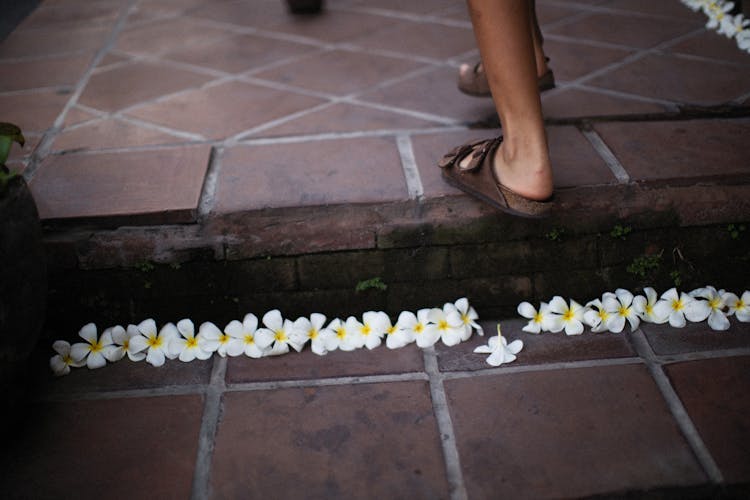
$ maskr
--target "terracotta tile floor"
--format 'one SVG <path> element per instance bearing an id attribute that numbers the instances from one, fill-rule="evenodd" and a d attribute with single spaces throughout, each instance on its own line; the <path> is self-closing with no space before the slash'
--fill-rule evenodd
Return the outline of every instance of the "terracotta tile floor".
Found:
<path id="1" fill-rule="evenodd" d="M 506 321 L 506 336 L 525 339 L 526 347 L 515 364 L 492 370 L 472 351 L 481 338 L 452 348 L 359 351 L 320 358 L 308 352 L 275 359 L 216 359 L 184 365 L 174 361 L 159 369 L 124 361 L 95 372 L 81 370 L 59 381 L 46 378 L 46 359 L 37 360 L 41 389 L 16 441 L 6 446 L 0 485 L 4 498 L 78 497 L 106 498 L 542 498 L 581 497 L 657 489 L 672 498 L 740 483 L 739 496 L 750 494 L 750 421 L 748 405 L 750 330 L 734 322 L 731 331 L 719 333 L 694 325 L 680 332 L 646 325 L 634 333 L 527 336 L 518 321 Z M 0 44 L 0 119 L 20 124 L 30 140 L 9 161 L 29 181 L 47 228 L 90 235 L 84 268 L 117 267 L 129 247 L 96 230 L 133 225 L 184 242 L 194 227 L 214 229 L 211 242 L 233 257 L 374 248 L 377 238 L 370 226 L 395 205 L 406 224 L 438 224 L 460 205 L 465 222 L 488 212 L 442 182 L 434 163 L 443 152 L 466 139 L 497 134 L 492 101 L 465 97 L 454 88 L 458 65 L 479 57 L 462 0 L 329 0 L 323 15 L 297 18 L 287 13 L 282 0 L 46 0 Z M 536 0 L 558 86 L 542 96 L 561 207 L 585 213 L 601 209 L 620 188 L 644 187 L 627 200 L 629 210 L 657 205 L 678 211 L 685 221 L 705 220 L 717 205 L 728 220 L 745 220 L 750 212 L 748 114 L 750 103 L 750 56 L 703 26 L 706 20 L 673 0 Z M 314 281 L 315 271 L 336 264 L 311 257 L 292 269 L 280 261 L 269 302 L 281 296 L 293 280 Z M 475 270 L 456 278 L 471 291 L 486 287 L 480 271 L 493 263 L 477 257 Z M 520 242 L 513 260 L 520 270 L 536 254 Z M 520 274 L 501 286 L 529 291 L 531 279 Z M 560 257 L 585 262 L 590 250 L 583 245 Z M 432 290 L 414 290 L 415 306 L 429 306 Z M 242 221 L 247 213 L 271 221 L 248 230 Z M 542 294 L 555 288 L 543 275 L 533 285 Z M 174 313 L 169 297 L 154 297 L 154 306 Z M 671 191 L 673 185 L 696 187 L 693 196 Z M 346 306 L 347 297 L 332 289 L 329 297 Z M 409 309 L 413 304 L 379 304 L 389 310 Z M 259 279 L 249 267 L 236 281 Z M 366 269 L 384 269 L 390 263 L 373 260 Z M 420 214 L 422 205 L 432 207 L 428 221 Z"/>

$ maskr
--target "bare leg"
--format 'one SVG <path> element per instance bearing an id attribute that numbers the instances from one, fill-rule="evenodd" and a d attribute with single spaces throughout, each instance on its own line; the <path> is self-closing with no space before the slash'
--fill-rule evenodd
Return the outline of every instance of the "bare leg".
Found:
<path id="1" fill-rule="evenodd" d="M 551 168 L 538 88 L 532 12 L 529 0 L 468 0 L 473 27 L 490 87 L 503 130 L 504 140 L 495 156 L 494 166 L 498 177 L 505 186 L 528 198 L 542 200 L 550 196 L 553 189 Z"/>

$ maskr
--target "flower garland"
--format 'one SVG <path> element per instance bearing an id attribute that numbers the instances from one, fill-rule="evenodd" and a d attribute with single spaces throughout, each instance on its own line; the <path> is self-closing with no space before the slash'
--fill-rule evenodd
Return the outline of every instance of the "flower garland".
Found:
<path id="1" fill-rule="evenodd" d="M 734 7 L 734 3 L 730 1 L 720 0 L 681 0 L 682 3 L 694 11 L 702 11 L 708 17 L 708 21 L 706 25 L 706 29 L 716 30 L 728 38 L 735 40 L 739 48 L 750 53 L 750 19 L 746 19 L 742 13 L 733 16 L 729 13 Z"/>
<path id="2" fill-rule="evenodd" d="M 127 357 L 132 361 L 144 361 L 156 367 L 162 366 L 166 359 L 178 359 L 186 363 L 195 359 L 206 360 L 216 353 L 223 357 L 246 356 L 252 358 L 281 355 L 293 351 L 300 352 L 309 341 L 312 352 L 322 356 L 333 350 L 350 351 L 361 348 L 374 349 L 384 343 L 392 350 L 415 342 L 421 348 L 431 347 L 440 339 L 446 346 L 452 346 L 469 339 L 474 331 L 483 336 L 482 327 L 477 323 L 478 315 L 466 298 L 460 298 L 454 303 L 447 303 L 441 308 L 425 308 L 416 312 L 402 311 L 394 325 L 386 313 L 371 311 L 364 313 L 361 320 L 352 316 L 344 320 L 337 318 L 326 324 L 326 316 L 315 312 L 309 317 L 301 317 L 294 321 L 283 318 L 279 310 L 271 310 L 262 316 L 260 329 L 258 317 L 249 312 L 242 321 L 232 320 L 222 331 L 212 322 L 201 323 L 196 334 L 194 323 L 189 319 L 180 320 L 177 324 L 168 323 L 158 330 L 154 319 L 147 319 L 136 325 L 109 327 L 98 336 L 96 324 L 90 323 L 81 328 L 79 335 L 85 342 L 71 344 L 60 339 L 51 345 L 56 353 L 48 362 L 54 374 L 60 376 L 70 373 L 71 368 L 86 366 L 90 369 L 99 368 Z"/>

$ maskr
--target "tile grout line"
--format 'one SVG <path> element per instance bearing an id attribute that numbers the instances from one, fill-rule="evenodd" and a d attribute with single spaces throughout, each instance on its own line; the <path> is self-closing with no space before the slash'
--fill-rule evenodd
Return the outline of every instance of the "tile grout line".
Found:
<path id="1" fill-rule="evenodd" d="M 593 128 L 585 127 L 578 127 L 580 131 L 589 142 L 597 153 L 604 161 L 607 166 L 620 184 L 626 184 L 630 182 L 631 178 L 623 166 L 612 151 L 606 144 L 601 137 Z"/>
<path id="2" fill-rule="evenodd" d="M 643 358 L 669 409 L 679 428 L 711 482 L 718 484 L 725 482 L 723 476 L 719 468 L 702 439 L 687 411 L 654 353 L 642 331 L 639 329 L 631 335 L 632 343 L 639 355 Z"/>
<path id="3" fill-rule="evenodd" d="M 194 469 L 191 498 L 193 500 L 200 500 L 209 498 L 211 465 L 214 448 L 214 443 L 221 411 L 221 401 L 225 386 L 224 380 L 226 373 L 227 359 L 221 356 L 213 365 L 209 385 L 206 390 L 204 408 L 198 440 L 198 447 Z"/>
<path id="4" fill-rule="evenodd" d="M 433 409 L 436 419 L 445 463 L 447 480 L 449 484 L 451 500 L 466 500 L 468 496 L 464 483 L 454 429 L 443 384 L 443 376 L 439 370 L 436 353 L 434 347 L 423 348 L 423 355 L 425 370 L 429 378 L 430 391 Z"/>
<path id="5" fill-rule="evenodd" d="M 441 373 L 441 377 L 445 380 L 450 380 L 477 377 L 519 373 L 553 371 L 567 369 L 574 369 L 640 364 L 644 363 L 643 359 L 636 357 L 627 357 L 625 358 L 597 359 L 577 361 L 537 364 L 510 366 L 482 369 L 471 371 L 458 371 Z"/>
<path id="6" fill-rule="evenodd" d="M 424 381 L 429 380 L 427 376 L 421 372 L 408 372 L 395 374 L 337 377 L 318 379 L 281 380 L 277 381 L 236 383 L 231 383 L 226 386 L 225 392 L 244 392 L 270 390 L 289 388 L 320 387 L 343 385 L 357 385 L 377 383 L 385 383 L 409 381 Z"/>
<path id="7" fill-rule="evenodd" d="M 30 183 L 60 131 L 68 113 L 76 103 L 89 81 L 95 68 L 114 45 L 120 33 L 124 28 L 128 17 L 135 6 L 136 0 L 129 0 L 120 12 L 118 18 L 107 39 L 95 54 L 83 74 L 77 82 L 71 95 L 51 126 L 45 133 L 30 158 L 28 165 L 22 174 L 26 182 Z"/>
<path id="8" fill-rule="evenodd" d="M 409 198 L 413 200 L 422 200 L 424 196 L 424 190 L 419 171 L 414 154 L 411 138 L 408 134 L 400 134 L 396 136 L 397 147 L 407 187 Z"/>

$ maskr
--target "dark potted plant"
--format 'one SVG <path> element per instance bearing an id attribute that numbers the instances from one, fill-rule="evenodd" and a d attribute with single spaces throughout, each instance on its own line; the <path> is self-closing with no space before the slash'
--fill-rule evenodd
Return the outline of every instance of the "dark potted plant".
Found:
<path id="1" fill-rule="evenodd" d="M 25 386 L 24 377 L 31 353 L 39 337 L 43 325 L 47 291 L 46 261 L 43 252 L 41 226 L 36 206 L 30 191 L 22 176 L 10 171 L 5 164 L 13 142 L 24 145 L 24 138 L 19 128 L 13 124 L 0 123 L 0 378 L 4 397 L 9 397 L 11 401 L 19 399 Z"/>

